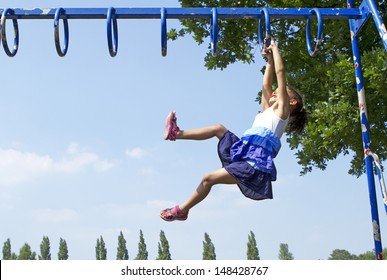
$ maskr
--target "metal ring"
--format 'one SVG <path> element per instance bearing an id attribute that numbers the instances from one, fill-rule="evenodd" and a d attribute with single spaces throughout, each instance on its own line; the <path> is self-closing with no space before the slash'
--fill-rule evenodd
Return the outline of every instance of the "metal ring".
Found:
<path id="1" fill-rule="evenodd" d="M 117 20 L 115 16 L 115 10 L 112 6 L 108 9 L 107 16 L 107 34 L 108 46 L 109 52 L 111 57 L 115 57 L 117 55 L 118 47 L 118 31 Z M 113 37 L 112 34 L 112 21 L 113 23 Z"/>
<path id="2" fill-rule="evenodd" d="M 162 56 L 164 56 L 164 58 L 167 54 L 167 31 L 166 14 L 166 10 L 165 8 L 161 8 L 160 14 L 161 22 L 161 48 Z"/>
<path id="3" fill-rule="evenodd" d="M 323 19 L 320 12 L 317 8 L 315 8 L 311 10 L 310 11 L 311 14 L 315 14 L 317 18 L 318 27 L 316 44 L 314 49 L 314 51 L 312 46 L 311 31 L 311 20 L 310 16 L 307 20 L 306 27 L 306 39 L 307 47 L 309 55 L 313 57 L 317 55 L 320 50 L 320 46 L 322 45 L 323 27 Z"/>
<path id="4" fill-rule="evenodd" d="M 262 27 L 263 18 L 264 16 L 265 22 L 266 35 L 265 37 L 266 39 L 270 39 L 271 37 L 270 17 L 270 15 L 267 8 L 263 8 L 261 12 L 261 16 L 259 21 L 258 32 L 259 45 L 262 51 L 264 48 L 263 43 L 264 45 L 263 30 L 263 25 Z M 271 41 L 269 40 L 266 40 L 266 47 L 269 47 L 271 43 Z"/>
<path id="5" fill-rule="evenodd" d="M 65 10 L 62 8 L 57 8 L 55 13 L 54 22 L 54 31 L 55 45 L 57 52 L 60 57 L 64 57 L 66 54 L 68 49 L 69 37 L 69 31 L 68 22 L 67 18 L 63 18 L 64 30 L 64 41 L 63 50 L 60 45 L 59 30 L 59 23 L 60 17 L 61 15 L 65 15 Z"/>
<path id="6" fill-rule="evenodd" d="M 211 42 L 211 47 L 212 55 L 215 56 L 217 51 L 218 32 L 218 16 L 217 9 L 215 8 L 212 9 L 211 24 L 210 32 Z"/>
<path id="7" fill-rule="evenodd" d="M 4 50 L 9 57 L 11 57 L 15 56 L 18 50 L 19 42 L 19 32 L 17 19 L 12 19 L 14 30 L 14 36 L 13 50 L 11 51 L 8 46 L 6 35 L 6 23 L 7 15 L 13 15 L 15 10 L 8 8 L 3 11 L 1 18 L 1 27 L 0 25 L 1 33 L 1 38 L 3 45 Z"/>

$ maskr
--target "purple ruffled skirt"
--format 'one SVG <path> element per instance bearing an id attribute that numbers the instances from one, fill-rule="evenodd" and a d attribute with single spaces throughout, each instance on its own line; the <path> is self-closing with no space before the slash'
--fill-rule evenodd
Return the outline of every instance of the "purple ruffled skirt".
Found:
<path id="1" fill-rule="evenodd" d="M 271 199 L 273 198 L 272 191 L 272 185 L 271 181 L 275 181 L 276 171 L 274 164 L 270 159 L 269 161 L 270 169 L 265 172 L 253 167 L 251 164 L 244 160 L 235 160 L 235 156 L 232 155 L 231 147 L 240 140 L 236 135 L 229 131 L 227 131 L 218 143 L 218 154 L 224 169 L 238 181 L 238 185 L 242 193 L 247 197 L 256 200 Z M 264 158 L 267 157 L 265 149 L 256 146 L 255 149 L 262 149 L 262 151 L 255 151 L 255 154 L 262 154 L 262 163 L 267 160 Z"/>

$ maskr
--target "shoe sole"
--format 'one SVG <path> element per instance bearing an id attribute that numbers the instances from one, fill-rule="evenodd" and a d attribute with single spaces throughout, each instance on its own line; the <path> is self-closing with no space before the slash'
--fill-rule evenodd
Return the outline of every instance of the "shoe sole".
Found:
<path id="1" fill-rule="evenodd" d="M 169 222 L 178 221 L 184 221 L 188 219 L 188 214 L 184 217 L 177 217 L 173 219 L 167 219 L 162 216 L 162 212 L 166 210 L 163 210 L 160 214 L 160 218 L 164 220 L 165 221 Z"/>
<path id="2" fill-rule="evenodd" d="M 174 117 L 175 119 L 175 114 L 174 112 L 170 112 L 168 116 L 167 115 L 166 123 L 165 127 L 166 127 L 164 134 L 164 140 L 168 140 L 170 136 L 171 126 L 172 128 L 173 122 Z"/>

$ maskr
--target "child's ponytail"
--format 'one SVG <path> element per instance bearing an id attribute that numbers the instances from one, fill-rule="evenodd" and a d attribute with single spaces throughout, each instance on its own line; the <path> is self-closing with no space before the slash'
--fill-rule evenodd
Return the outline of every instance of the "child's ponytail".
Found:
<path id="1" fill-rule="evenodd" d="M 309 114 L 305 109 L 304 107 L 304 103 L 302 95 L 296 90 L 290 86 L 288 84 L 288 89 L 292 92 L 293 96 L 293 98 L 297 100 L 297 104 L 295 108 L 291 111 L 288 124 L 287 131 L 288 134 L 293 133 L 301 134 L 306 126 Z"/>

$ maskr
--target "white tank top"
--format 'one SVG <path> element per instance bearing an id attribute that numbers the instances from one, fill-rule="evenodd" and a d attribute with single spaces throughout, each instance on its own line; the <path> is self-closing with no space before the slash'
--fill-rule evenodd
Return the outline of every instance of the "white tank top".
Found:
<path id="1" fill-rule="evenodd" d="M 285 130 L 288 123 L 289 117 L 285 120 L 282 119 L 276 115 L 272 107 L 270 107 L 263 112 L 257 114 L 253 123 L 252 127 L 263 127 L 267 128 L 271 130 L 279 137 L 280 139 L 283 134 Z"/>

